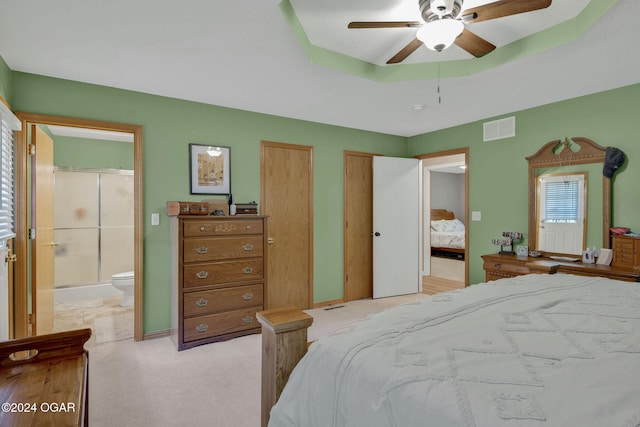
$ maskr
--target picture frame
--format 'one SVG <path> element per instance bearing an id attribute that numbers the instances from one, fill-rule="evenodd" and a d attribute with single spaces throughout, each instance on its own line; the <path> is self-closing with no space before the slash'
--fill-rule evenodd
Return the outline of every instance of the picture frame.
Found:
<path id="1" fill-rule="evenodd" d="M 231 194 L 230 147 L 222 146 L 214 144 L 206 145 L 190 143 L 189 148 L 190 190 L 190 194 L 226 195 Z"/>
<path id="2" fill-rule="evenodd" d="M 528 256 L 528 246 L 518 246 L 517 249 L 517 255 L 520 256 Z"/>

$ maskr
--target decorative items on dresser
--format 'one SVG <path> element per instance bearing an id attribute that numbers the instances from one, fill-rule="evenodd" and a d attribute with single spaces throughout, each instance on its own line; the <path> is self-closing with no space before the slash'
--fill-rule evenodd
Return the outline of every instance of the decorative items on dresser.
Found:
<path id="1" fill-rule="evenodd" d="M 573 274 L 585 276 L 592 276 L 605 277 L 618 280 L 634 282 L 640 281 L 640 269 L 636 269 L 632 267 L 611 265 L 605 265 L 579 262 L 563 261 L 545 256 L 536 257 L 499 254 L 488 254 L 482 256 L 483 261 L 483 266 L 486 276 L 486 281 L 490 281 L 505 278 L 534 273 L 541 274 L 549 274 L 560 273 Z"/>
<path id="2" fill-rule="evenodd" d="M 613 256 L 612 265 L 620 267 L 640 268 L 640 236 L 636 235 L 615 235 L 611 237 L 612 242 Z"/>
<path id="3" fill-rule="evenodd" d="M 172 255 L 172 338 L 180 351 L 199 345 L 260 332 L 260 326 L 256 318 L 256 312 L 264 310 L 264 296 L 267 284 L 265 271 L 266 261 L 266 217 L 260 216 L 245 217 L 180 215 L 171 217 Z"/>
<path id="4" fill-rule="evenodd" d="M 523 240 L 523 234 L 519 232 L 508 232 L 504 231 L 506 232 L 502 232 L 502 238 L 496 239 L 492 239 L 492 244 L 500 246 L 500 254 L 515 254 L 515 246 L 514 244 Z"/>

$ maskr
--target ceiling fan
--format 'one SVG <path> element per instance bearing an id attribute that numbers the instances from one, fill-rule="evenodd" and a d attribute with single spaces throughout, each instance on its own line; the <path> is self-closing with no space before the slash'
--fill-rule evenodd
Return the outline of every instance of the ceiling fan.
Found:
<path id="1" fill-rule="evenodd" d="M 439 52 L 447 48 L 453 43 L 476 57 L 481 57 L 494 50 L 496 46 L 465 28 L 465 24 L 469 24 L 532 11 L 546 8 L 551 5 L 552 0 L 501 0 L 484 5 L 469 9 L 463 10 L 463 0 L 419 0 L 419 8 L 424 22 L 420 21 L 350 22 L 347 28 L 356 29 L 387 28 L 418 28 L 415 39 L 408 44 L 389 60 L 386 64 L 393 64 L 400 63 L 423 44 L 432 50 Z"/>

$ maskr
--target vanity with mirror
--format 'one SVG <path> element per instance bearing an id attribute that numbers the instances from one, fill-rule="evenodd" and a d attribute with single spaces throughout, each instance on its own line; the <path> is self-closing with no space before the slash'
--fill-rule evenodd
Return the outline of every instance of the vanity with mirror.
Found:
<path id="1" fill-rule="evenodd" d="M 583 250 L 590 248 L 610 248 L 610 218 L 611 180 L 602 173 L 607 150 L 588 138 L 575 137 L 548 142 L 533 155 L 528 157 L 528 245 L 528 255 L 492 254 L 482 256 L 487 281 L 531 273 L 554 273 L 559 272 L 591 276 L 603 276 L 626 281 L 640 281 L 640 270 L 628 266 L 582 263 Z"/>

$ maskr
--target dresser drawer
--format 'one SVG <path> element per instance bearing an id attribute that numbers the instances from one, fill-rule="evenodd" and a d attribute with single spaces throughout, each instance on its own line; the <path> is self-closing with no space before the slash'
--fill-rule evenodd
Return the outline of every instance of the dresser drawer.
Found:
<path id="1" fill-rule="evenodd" d="M 494 274 L 498 274 L 503 277 L 511 277 L 516 275 L 520 275 L 529 274 L 530 272 L 529 268 L 524 265 L 520 264 L 514 264 L 502 262 L 494 261 L 486 261 L 483 267 L 487 272 L 492 271 L 490 272 Z"/>
<path id="2" fill-rule="evenodd" d="M 263 300 L 263 288 L 262 284 L 240 286 L 222 289 L 185 293 L 183 297 L 184 313 L 185 317 L 207 314 L 211 314 L 222 311 L 235 310 L 258 305 L 262 308 Z"/>
<path id="3" fill-rule="evenodd" d="M 619 266 L 632 267 L 634 266 L 634 255 L 631 253 L 616 253 L 614 256 L 614 264 Z"/>
<path id="4" fill-rule="evenodd" d="M 190 262 L 206 261 L 256 257 L 261 257 L 263 254 L 263 236 L 239 236 L 237 237 L 201 238 L 196 238 L 184 239 L 183 248 L 183 259 L 185 263 Z"/>
<path id="5" fill-rule="evenodd" d="M 237 332 L 249 329 L 259 328 L 260 326 L 256 319 L 256 312 L 262 310 L 261 306 L 247 309 L 238 310 L 215 314 L 184 319 L 183 328 L 183 338 L 185 342 L 193 341 L 230 333 Z"/>
<path id="6" fill-rule="evenodd" d="M 183 271 L 183 287 L 187 288 L 197 286 L 203 286 L 254 280 L 262 280 L 264 276 L 264 267 L 262 258 L 228 261 L 219 261 L 206 263 L 192 264 L 185 264 Z"/>
<path id="7" fill-rule="evenodd" d="M 634 247 L 633 242 L 628 242 L 622 241 L 624 242 L 619 242 L 615 244 L 614 249 L 614 251 L 621 253 L 624 253 L 633 254 L 634 251 Z"/>
<path id="8" fill-rule="evenodd" d="M 211 236 L 237 235 L 254 234 L 262 234 L 263 230 L 263 222 L 259 219 L 245 219 L 241 220 L 222 220 L 213 222 L 204 220 L 200 221 L 185 221 L 183 227 L 183 233 L 184 237 Z"/>

